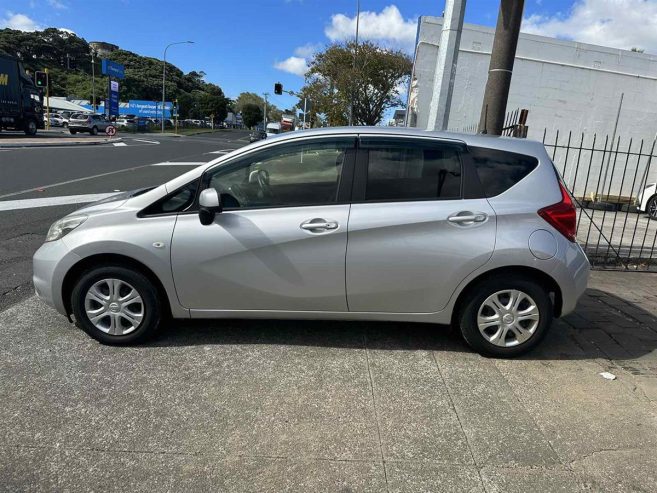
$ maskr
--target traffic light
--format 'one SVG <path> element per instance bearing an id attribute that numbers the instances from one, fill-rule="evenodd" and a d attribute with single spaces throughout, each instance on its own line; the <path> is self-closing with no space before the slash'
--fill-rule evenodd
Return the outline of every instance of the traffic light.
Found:
<path id="1" fill-rule="evenodd" d="M 47 87 L 48 85 L 48 75 L 46 72 L 40 71 L 36 71 L 35 74 L 35 83 L 37 87 Z"/>
<path id="2" fill-rule="evenodd" d="M 280 83 L 275 83 L 274 88 L 274 93 L 277 95 L 282 95 L 283 91 L 283 85 Z"/>

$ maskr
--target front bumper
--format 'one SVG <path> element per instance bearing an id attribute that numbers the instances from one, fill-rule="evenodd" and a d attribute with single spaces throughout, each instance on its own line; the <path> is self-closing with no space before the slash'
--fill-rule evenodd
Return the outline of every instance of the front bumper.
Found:
<path id="1" fill-rule="evenodd" d="M 36 293 L 39 298 L 62 314 L 67 315 L 64 301 L 62 295 L 62 290 L 64 278 L 66 274 L 72 266 L 80 260 L 79 256 L 69 250 L 62 240 L 44 243 L 33 256 L 33 281 Z"/>

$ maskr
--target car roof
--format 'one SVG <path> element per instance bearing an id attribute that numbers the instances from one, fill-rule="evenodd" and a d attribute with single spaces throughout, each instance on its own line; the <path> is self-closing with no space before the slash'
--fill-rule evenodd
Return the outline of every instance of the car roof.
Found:
<path id="1" fill-rule="evenodd" d="M 506 137 L 483 134 L 471 134 L 441 131 L 431 131 L 409 127 L 363 126 L 352 126 L 350 127 L 333 127 L 286 132 L 277 135 L 268 141 L 282 142 L 286 140 L 292 140 L 317 136 L 338 135 L 352 134 L 362 136 L 378 136 L 432 138 L 463 143 L 469 146 L 491 148 L 532 155 L 545 152 L 543 144 L 537 141 L 522 138 Z M 255 145 L 267 145 L 263 142 Z"/>

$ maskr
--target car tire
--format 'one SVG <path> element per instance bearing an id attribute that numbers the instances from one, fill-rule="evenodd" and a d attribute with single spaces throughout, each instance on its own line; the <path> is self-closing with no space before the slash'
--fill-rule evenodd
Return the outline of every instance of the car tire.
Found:
<path id="1" fill-rule="evenodd" d="M 24 133 L 28 136 L 32 136 L 36 135 L 37 131 L 37 123 L 34 119 L 29 119 L 25 124 Z"/>
<path id="2" fill-rule="evenodd" d="M 77 134 L 77 130 L 69 129 L 70 134 L 75 135 Z"/>
<path id="3" fill-rule="evenodd" d="M 650 219 L 657 220 L 657 195 L 651 198 L 647 203 L 646 207 L 646 211 L 648 214 Z"/>
<path id="4" fill-rule="evenodd" d="M 93 126 L 90 130 L 90 135 L 92 135 L 94 136 L 98 134 L 98 128 L 95 126 Z"/>
<path id="5" fill-rule="evenodd" d="M 82 274 L 76 283 L 71 295 L 71 306 L 77 325 L 93 338 L 104 344 L 113 345 L 127 345 L 145 341 L 155 333 L 161 323 L 163 310 L 157 289 L 147 277 L 138 271 L 118 265 L 107 265 L 89 270 Z"/>
<path id="6" fill-rule="evenodd" d="M 518 356 L 533 349 L 545 336 L 551 325 L 553 317 L 553 306 L 547 290 L 538 282 L 518 275 L 511 275 L 487 279 L 474 287 L 463 304 L 458 317 L 461 333 L 470 347 L 482 355 L 505 358 Z M 519 297 L 519 303 L 513 305 Z"/>

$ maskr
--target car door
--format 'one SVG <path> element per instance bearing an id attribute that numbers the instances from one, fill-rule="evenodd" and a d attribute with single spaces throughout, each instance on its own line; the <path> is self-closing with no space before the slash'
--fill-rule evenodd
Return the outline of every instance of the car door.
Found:
<path id="1" fill-rule="evenodd" d="M 445 307 L 456 287 L 467 275 L 485 263 L 491 257 L 495 243 L 495 214 L 485 198 L 478 198 L 468 191 L 474 171 L 467 166 L 466 147 L 461 144 L 430 139 L 391 137 L 361 137 L 354 181 L 354 194 L 350 217 L 346 269 L 347 294 L 350 312 L 433 313 Z"/>
<path id="2" fill-rule="evenodd" d="M 345 259 L 355 143 L 355 137 L 335 138 L 299 139 L 270 145 L 207 171 L 202 178 L 201 188 L 213 187 L 220 193 L 223 210 L 209 226 L 201 225 L 197 214 L 182 214 L 178 217 L 172 240 L 171 260 L 176 289 L 181 304 L 200 316 L 212 316 L 212 311 L 223 310 L 347 311 L 345 284 Z"/>

